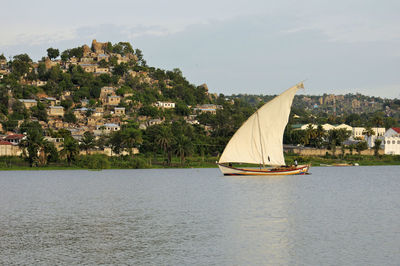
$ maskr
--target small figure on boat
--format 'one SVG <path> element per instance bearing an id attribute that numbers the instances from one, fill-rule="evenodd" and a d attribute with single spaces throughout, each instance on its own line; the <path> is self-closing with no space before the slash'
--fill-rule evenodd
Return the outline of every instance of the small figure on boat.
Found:
<path id="1" fill-rule="evenodd" d="M 296 159 L 294 161 L 294 166 L 297 167 L 298 165 L 298 163 Z"/>

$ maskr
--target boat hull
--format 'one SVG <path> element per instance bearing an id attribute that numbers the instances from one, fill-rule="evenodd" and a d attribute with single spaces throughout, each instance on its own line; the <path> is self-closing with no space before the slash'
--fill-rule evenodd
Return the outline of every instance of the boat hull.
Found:
<path id="1" fill-rule="evenodd" d="M 256 168 L 239 168 L 225 165 L 217 163 L 222 173 L 227 176 L 265 176 L 288 175 L 302 175 L 307 174 L 310 167 L 310 165 L 300 165 L 296 167 L 269 168 L 262 169 Z"/>

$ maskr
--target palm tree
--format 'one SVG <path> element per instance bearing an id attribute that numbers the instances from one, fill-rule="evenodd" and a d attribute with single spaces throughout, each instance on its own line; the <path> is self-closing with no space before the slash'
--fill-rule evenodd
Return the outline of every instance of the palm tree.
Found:
<path id="1" fill-rule="evenodd" d="M 64 138 L 63 148 L 60 153 L 61 153 L 61 155 L 66 157 L 69 166 L 71 163 L 71 161 L 75 159 L 75 158 L 79 153 L 79 145 L 77 141 L 74 138 L 70 137 L 66 137 L 68 138 Z"/>
<path id="2" fill-rule="evenodd" d="M 359 155 L 361 155 L 361 152 L 364 150 L 368 149 L 368 145 L 367 142 L 363 141 L 360 142 L 356 144 L 356 149 Z"/>
<path id="3" fill-rule="evenodd" d="M 380 139 L 375 139 L 374 146 L 374 155 L 377 156 L 379 155 L 379 152 L 380 146 L 382 142 L 382 140 Z"/>
<path id="4" fill-rule="evenodd" d="M 364 129 L 366 130 L 363 130 L 363 135 L 366 135 L 368 138 L 372 136 L 373 135 L 375 135 L 375 131 L 370 127 L 369 126 Z"/>
<path id="5" fill-rule="evenodd" d="M 328 143 L 330 146 L 332 151 L 332 155 L 335 156 L 336 151 L 336 147 L 338 139 L 338 130 L 334 129 L 328 131 L 327 138 Z"/>
<path id="6" fill-rule="evenodd" d="M 384 125 L 384 121 L 381 115 L 380 117 L 378 114 L 376 115 L 372 118 L 372 120 L 373 124 L 378 127 L 380 127 Z"/>
<path id="7" fill-rule="evenodd" d="M 137 145 L 142 143 L 143 141 L 141 131 L 137 129 L 133 128 L 128 128 L 124 130 L 123 129 L 122 135 L 123 139 L 122 142 L 123 147 L 127 148 L 129 152 L 129 155 L 132 156 L 133 150 L 136 146 Z"/>
<path id="8" fill-rule="evenodd" d="M 86 131 L 83 135 L 81 142 L 79 146 L 80 148 L 85 150 L 87 155 L 89 150 L 95 147 L 95 138 L 93 133 L 89 131 Z"/>
<path id="9" fill-rule="evenodd" d="M 336 151 L 336 147 L 337 145 L 341 145 L 343 141 L 347 139 L 350 135 L 350 131 L 347 131 L 346 129 L 340 128 L 342 129 L 333 129 L 328 131 L 327 139 L 329 144 L 331 145 L 332 155 L 335 156 Z"/>
<path id="10" fill-rule="evenodd" d="M 26 138 L 25 138 L 21 141 L 19 145 L 20 147 L 23 151 L 24 156 L 28 158 L 31 167 L 40 165 L 39 157 L 40 151 L 43 147 L 44 143 L 44 139 L 41 128 L 37 128 L 33 127 L 30 128 L 28 127 Z"/>
<path id="11" fill-rule="evenodd" d="M 324 140 L 326 136 L 326 132 L 323 128 L 322 125 L 319 124 L 315 131 L 315 143 L 317 148 L 319 148 L 321 147 Z"/>
<path id="12" fill-rule="evenodd" d="M 113 152 L 117 154 L 121 154 L 120 153 L 123 149 L 123 139 L 121 131 L 114 131 L 110 136 L 108 142 L 111 146 Z"/>
<path id="13" fill-rule="evenodd" d="M 190 139 L 182 134 L 176 137 L 175 138 L 175 143 L 174 143 L 176 155 L 180 157 L 180 162 L 183 166 L 185 162 L 185 157 L 191 152 L 193 147 L 191 142 Z"/>
<path id="14" fill-rule="evenodd" d="M 170 127 L 164 125 L 159 128 L 159 131 L 155 139 L 156 144 L 164 151 L 164 155 L 166 152 L 168 155 L 168 164 L 172 163 L 171 162 L 172 156 L 170 149 L 172 142 L 172 133 Z"/>

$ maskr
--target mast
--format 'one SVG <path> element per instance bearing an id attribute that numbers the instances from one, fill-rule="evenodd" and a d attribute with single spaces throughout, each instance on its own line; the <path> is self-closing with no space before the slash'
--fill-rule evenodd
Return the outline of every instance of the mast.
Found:
<path id="1" fill-rule="evenodd" d="M 261 134 L 261 130 L 259 116 L 258 109 L 256 112 L 258 122 L 259 136 L 260 145 L 261 149 L 262 163 L 263 167 L 265 167 L 265 163 L 264 156 L 263 146 Z"/>

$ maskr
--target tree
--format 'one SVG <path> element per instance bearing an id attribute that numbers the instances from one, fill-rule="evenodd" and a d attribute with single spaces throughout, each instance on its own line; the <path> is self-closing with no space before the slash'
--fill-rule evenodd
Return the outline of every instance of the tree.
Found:
<path id="1" fill-rule="evenodd" d="M 21 126 L 21 130 L 26 133 L 26 137 L 21 141 L 19 145 L 23 151 L 24 156 L 27 158 L 31 167 L 35 166 L 39 166 L 41 164 L 39 160 L 39 155 L 45 144 L 43 135 L 43 131 L 39 123 L 35 122 L 28 123 L 23 123 Z"/>
<path id="2" fill-rule="evenodd" d="M 379 152 L 380 146 L 382 142 L 382 140 L 380 139 L 375 139 L 374 146 L 374 155 L 377 156 L 379 155 Z"/>
<path id="3" fill-rule="evenodd" d="M 135 49 L 135 54 L 138 59 L 138 61 L 142 66 L 146 66 L 146 61 L 144 60 L 142 51 L 139 49 Z"/>
<path id="4" fill-rule="evenodd" d="M 182 134 L 180 134 L 174 138 L 174 148 L 176 155 L 180 157 L 180 161 L 182 165 L 184 165 L 186 156 L 191 153 L 193 148 L 192 143 L 190 140 L 191 139 L 187 137 Z"/>
<path id="5" fill-rule="evenodd" d="M 363 135 L 366 135 L 368 138 L 372 136 L 373 135 L 375 135 L 375 131 L 370 127 L 368 125 L 365 129 L 364 131 L 363 129 Z"/>
<path id="6" fill-rule="evenodd" d="M 32 61 L 32 59 L 26 54 L 21 54 L 13 57 L 13 62 L 12 60 L 11 65 L 12 73 L 16 75 L 18 78 L 29 72 L 30 64 Z"/>
<path id="7" fill-rule="evenodd" d="M 322 146 L 322 144 L 326 136 L 326 132 L 323 128 L 322 125 L 318 125 L 316 129 L 315 130 L 314 141 L 315 145 L 317 148 L 321 148 Z"/>
<path id="8" fill-rule="evenodd" d="M 167 160 L 169 166 L 171 163 L 172 156 L 171 151 L 171 147 L 173 139 L 173 134 L 172 136 L 171 128 L 167 125 L 163 125 L 158 128 L 158 133 L 155 138 L 155 142 L 164 152 L 164 154 L 167 154 Z"/>
<path id="9" fill-rule="evenodd" d="M 360 155 L 362 151 L 368 149 L 368 145 L 366 141 L 362 141 L 356 144 L 356 150 L 359 154 Z"/>
<path id="10" fill-rule="evenodd" d="M 123 76 L 126 72 L 127 74 L 128 69 L 128 65 L 125 63 L 120 63 L 119 65 L 115 66 L 113 70 L 113 74 L 116 75 Z"/>
<path id="11" fill-rule="evenodd" d="M 64 138 L 64 142 L 62 146 L 63 147 L 61 151 L 60 150 L 61 155 L 67 159 L 68 165 L 71 165 L 71 163 L 76 157 L 79 153 L 79 145 L 77 141 L 72 137 L 70 136 L 66 136 L 68 137 Z"/>
<path id="12" fill-rule="evenodd" d="M 76 117 L 72 111 L 67 111 L 64 116 L 64 119 L 62 119 L 66 122 L 71 123 L 75 123 L 77 122 L 77 118 Z"/>
<path id="13" fill-rule="evenodd" d="M 86 151 L 86 155 L 88 155 L 88 151 L 93 148 L 95 147 L 95 138 L 93 133 L 89 131 L 86 131 L 83 135 L 81 142 L 79 146 L 80 148 L 85 150 Z"/>
<path id="14" fill-rule="evenodd" d="M 347 139 L 350 135 L 350 131 L 347 131 L 346 129 L 340 128 L 342 129 L 333 129 L 328 131 L 327 137 L 328 143 L 330 146 L 332 151 L 332 155 L 335 156 L 336 150 L 336 146 L 341 146 L 342 142 Z"/>
<path id="15" fill-rule="evenodd" d="M 380 116 L 379 113 L 378 113 L 371 119 L 373 120 L 371 120 L 374 125 L 378 127 L 382 127 L 384 125 L 383 112 Z"/>
<path id="16" fill-rule="evenodd" d="M 58 49 L 50 48 L 47 49 L 47 54 L 50 59 L 54 59 L 57 58 L 60 54 Z"/>
<path id="17" fill-rule="evenodd" d="M 175 113 L 178 115 L 184 116 L 188 116 L 190 114 L 190 110 L 187 105 L 181 102 L 178 102 L 176 105 L 175 109 Z"/>
<path id="18" fill-rule="evenodd" d="M 120 154 L 123 149 L 123 140 L 122 136 L 121 131 L 115 131 L 110 134 L 109 143 L 111 146 L 112 151 L 117 154 Z"/>
<path id="19" fill-rule="evenodd" d="M 133 154 L 133 149 L 143 142 L 141 130 L 134 128 L 130 127 L 132 128 L 123 129 L 122 132 L 122 139 L 123 137 L 122 143 L 123 147 L 127 149 L 131 157 Z"/>
<path id="20" fill-rule="evenodd" d="M 49 162 L 57 162 L 59 158 L 59 155 L 57 149 L 54 144 L 55 143 L 48 142 L 50 141 L 46 141 L 44 142 L 43 151 L 46 159 L 46 163 Z"/>

